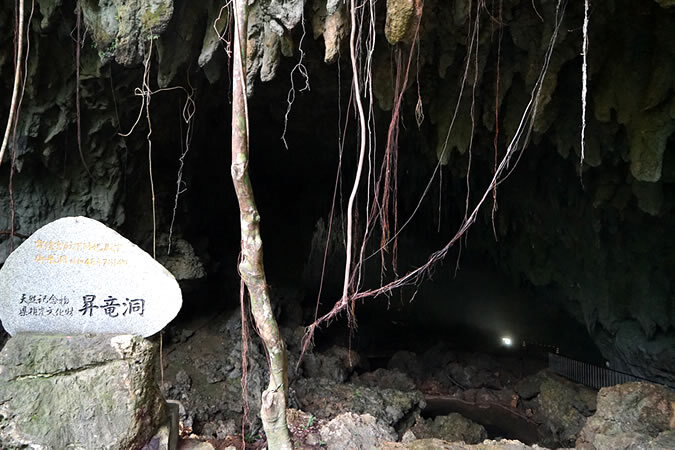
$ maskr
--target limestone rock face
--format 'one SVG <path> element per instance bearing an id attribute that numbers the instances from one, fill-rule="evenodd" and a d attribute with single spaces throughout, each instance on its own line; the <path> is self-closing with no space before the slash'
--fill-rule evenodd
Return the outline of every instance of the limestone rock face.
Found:
<path id="1" fill-rule="evenodd" d="M 360 415 L 348 412 L 340 415 L 329 422 L 320 429 L 320 434 L 328 449 L 360 448 L 375 448 L 380 441 L 394 440 L 396 437 L 395 431 L 390 427 L 383 424 L 374 417 L 369 414 Z"/>
<path id="2" fill-rule="evenodd" d="M 82 10 L 85 24 L 89 27 L 91 35 L 99 52 L 99 56 L 104 63 L 114 57 L 117 63 L 128 66 L 141 63 L 146 53 L 149 41 L 154 39 L 165 30 L 167 25 L 173 14 L 174 6 L 172 0 L 152 0 L 148 2 L 128 1 L 94 2 L 88 1 L 82 2 Z"/>
<path id="3" fill-rule="evenodd" d="M 322 35 L 325 45 L 324 62 L 329 63 L 335 62 L 338 57 L 342 43 L 348 35 L 350 26 L 348 13 L 346 6 L 333 1 L 331 6 L 331 1 L 319 0 L 315 0 L 312 7 L 313 8 L 312 25 L 314 40 Z"/>
<path id="4" fill-rule="evenodd" d="M 159 262 L 173 274 L 177 281 L 187 281 L 203 279 L 206 275 L 206 271 L 202 262 L 196 254 L 194 249 L 188 241 L 180 237 L 173 240 L 170 253 L 162 251 L 158 258 Z M 169 242 L 167 234 L 162 241 Z"/>
<path id="5" fill-rule="evenodd" d="M 432 438 L 436 438 L 452 442 L 457 441 L 463 441 L 469 444 L 476 444 L 481 442 L 487 438 L 487 433 L 484 427 L 456 413 L 453 413 L 446 416 L 438 416 L 433 419 L 426 419 L 419 418 L 411 431 L 417 439 Z"/>
<path id="6" fill-rule="evenodd" d="M 355 351 L 339 346 L 335 346 L 323 353 L 313 353 L 307 354 L 303 364 L 303 368 L 307 377 L 329 379 L 338 382 L 346 381 L 360 361 L 360 357 Z"/>
<path id="7" fill-rule="evenodd" d="M 325 379 L 300 379 L 294 384 L 298 400 L 305 411 L 312 413 L 318 418 L 325 419 L 337 416 L 341 411 L 351 411 L 361 414 L 370 414 L 387 425 L 396 426 L 407 417 L 410 417 L 426 406 L 422 394 L 418 391 L 403 392 L 393 389 L 386 389 L 355 385 L 351 383 L 343 383 L 339 384 L 334 381 Z"/>
<path id="8" fill-rule="evenodd" d="M 305 0 L 267 0 L 251 2 L 248 12 L 247 71 L 247 92 L 249 96 L 253 95 L 253 91 L 257 76 L 263 82 L 272 80 L 275 76 L 281 60 L 281 56 L 292 56 L 294 46 L 289 44 L 290 32 L 303 18 Z"/>
<path id="9" fill-rule="evenodd" d="M 535 374 L 523 379 L 515 385 L 515 392 L 520 398 L 526 408 L 534 410 L 533 420 L 539 425 L 539 442 L 548 447 L 555 447 L 559 446 L 572 447 L 586 421 L 596 410 L 596 391 L 561 377 L 548 370 L 543 370 Z"/>
<path id="10" fill-rule="evenodd" d="M 620 449 L 635 448 L 671 448 L 675 437 L 675 391 L 656 384 L 641 382 L 634 382 L 601 389 L 597 399 L 597 411 L 585 424 L 576 443 L 577 448 L 593 449 L 606 448 Z"/>
<path id="11" fill-rule="evenodd" d="M 571 382 L 552 374 L 547 374 L 540 386 L 540 392 L 537 398 L 543 418 L 543 426 L 556 442 L 547 442 L 548 445 L 556 443 L 566 446 L 573 446 L 574 442 L 585 422 L 595 409 L 595 392 L 588 388 Z"/>
<path id="12" fill-rule="evenodd" d="M 414 381 L 405 373 L 398 370 L 389 370 L 387 369 L 379 368 L 372 372 L 368 372 L 358 375 L 353 376 L 351 380 L 352 383 L 373 387 L 385 387 L 405 392 L 415 390 L 416 386 Z"/>
<path id="13" fill-rule="evenodd" d="M 405 39 L 410 31 L 410 27 L 415 13 L 415 8 L 416 4 L 415 0 L 387 0 L 387 9 L 385 29 L 385 35 L 389 43 L 393 45 Z"/>
<path id="14" fill-rule="evenodd" d="M 129 335 L 57 336 L 19 334 L 9 340 L 0 355 L 0 449 L 27 448 L 62 449 L 67 448 L 128 449 L 140 449 L 149 441 L 165 417 L 165 403 L 155 382 L 154 371 L 158 351 L 156 346 L 146 339 Z"/>
<path id="15" fill-rule="evenodd" d="M 482 442 L 474 445 L 461 442 L 450 442 L 439 439 L 419 439 L 407 443 L 385 442 L 378 446 L 378 450 L 392 450 L 396 449 L 417 450 L 446 450 L 450 449 L 457 450 L 469 449 L 488 450 L 492 449 L 499 450 L 513 450 L 540 449 L 544 448 L 537 445 L 529 446 L 522 443 L 520 441 L 503 439 L 499 440 L 485 440 Z"/>

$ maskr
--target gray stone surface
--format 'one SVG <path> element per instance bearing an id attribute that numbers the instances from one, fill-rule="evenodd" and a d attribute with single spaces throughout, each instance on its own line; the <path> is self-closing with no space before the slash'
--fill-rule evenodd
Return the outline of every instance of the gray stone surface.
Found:
<path id="1" fill-rule="evenodd" d="M 534 420 L 540 424 L 539 430 L 542 437 L 539 442 L 548 447 L 573 447 L 578 436 L 588 417 L 595 413 L 597 392 L 582 385 L 570 381 L 545 370 L 538 373 L 536 377 L 540 382 L 539 387 L 540 391 L 535 400 L 536 404 Z"/>
<path id="2" fill-rule="evenodd" d="M 360 415 L 349 412 L 339 415 L 320 428 L 319 433 L 326 446 L 329 450 L 350 449 L 369 449 L 376 448 L 377 444 L 382 441 L 391 441 L 396 439 L 396 434 L 394 429 L 378 420 L 369 414 Z"/>
<path id="3" fill-rule="evenodd" d="M 174 236 L 172 239 L 172 244 L 170 250 L 167 245 L 159 246 L 157 252 L 157 260 L 180 282 L 204 279 L 206 275 L 206 271 L 202 262 L 195 253 L 194 249 L 190 243 L 184 239 Z M 158 241 L 169 243 L 169 234 L 161 234 Z"/>
<path id="4" fill-rule="evenodd" d="M 141 449 L 151 438 L 166 419 L 166 407 L 155 380 L 155 368 L 157 364 L 158 347 L 146 339 L 132 335 L 58 336 L 19 334 L 9 340 L 0 355 L 0 447 L 4 450 L 26 448 L 59 450 L 69 448 L 100 449 Z"/>
<path id="5" fill-rule="evenodd" d="M 179 450 L 215 450 L 215 448 L 210 442 L 203 441 L 196 439 L 185 439 L 180 443 Z"/>
<path id="6" fill-rule="evenodd" d="M 360 357 L 357 352 L 340 346 L 334 346 L 324 352 L 320 353 L 308 352 L 305 356 L 303 363 L 304 375 L 309 378 L 320 378 L 329 379 L 338 382 L 346 381 L 360 361 Z"/>
<path id="7" fill-rule="evenodd" d="M 416 440 L 409 442 L 384 442 L 377 446 L 377 450 L 466 450 L 474 449 L 479 450 L 515 450 L 538 449 L 545 449 L 545 447 L 541 447 L 537 445 L 530 446 L 526 445 L 519 441 L 503 439 L 499 440 L 485 440 L 478 444 L 473 445 L 462 442 L 450 442 L 439 439 L 430 438 Z"/>
<path id="8" fill-rule="evenodd" d="M 584 449 L 602 449 L 606 448 L 619 449 L 647 448 L 651 449 L 674 448 L 671 444 L 675 442 L 675 391 L 664 386 L 643 382 L 632 382 L 611 387 L 602 388 L 598 394 L 596 413 L 587 420 L 576 441 L 576 447 Z"/>
<path id="9" fill-rule="evenodd" d="M 129 66 L 142 63 L 147 51 L 147 40 L 163 33 L 173 14 L 174 6 L 174 0 L 151 0 L 147 1 L 131 0 L 111 0 L 103 2 L 83 2 L 82 7 L 84 23 L 89 29 L 102 62 L 106 63 L 113 58 L 118 64 Z"/>
<path id="10" fill-rule="evenodd" d="M 331 419 L 344 411 L 349 411 L 359 414 L 370 414 L 380 421 L 389 426 L 398 427 L 409 418 L 420 412 L 426 405 L 422 393 L 418 391 L 403 392 L 393 389 L 371 387 L 346 383 L 338 383 L 332 380 L 319 378 L 307 379 L 297 379 L 293 386 L 296 392 L 297 399 L 303 410 L 312 414 L 321 419 Z"/>
<path id="11" fill-rule="evenodd" d="M 487 432 L 484 427 L 456 413 L 452 413 L 446 416 L 438 416 L 433 419 L 428 419 L 418 418 L 413 428 L 408 432 L 412 432 L 417 439 L 436 438 L 452 442 L 457 441 L 463 441 L 468 444 L 477 444 L 488 438 Z"/>
<path id="12" fill-rule="evenodd" d="M 149 255 L 127 239 L 97 221 L 83 217 L 70 217 L 57 220 L 39 229 L 10 255 L 0 271 L 0 322 L 11 335 L 21 332 L 37 332 L 49 334 L 78 334 L 91 333 L 151 335 L 159 331 L 176 316 L 182 304 L 181 291 L 174 277 Z"/>

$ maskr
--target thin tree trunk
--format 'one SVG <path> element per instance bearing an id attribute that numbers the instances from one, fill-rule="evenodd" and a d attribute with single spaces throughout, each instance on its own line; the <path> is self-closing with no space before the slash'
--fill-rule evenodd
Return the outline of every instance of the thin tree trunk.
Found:
<path id="1" fill-rule="evenodd" d="M 239 270 L 249 292 L 252 313 L 260 336 L 268 354 L 270 376 L 269 385 L 262 395 L 261 417 L 266 435 L 269 449 L 292 449 L 291 442 L 286 422 L 286 395 L 288 387 L 288 366 L 286 349 L 271 308 L 269 293 L 264 270 L 262 241 L 259 228 L 260 216 L 257 210 L 248 171 L 248 118 L 246 100 L 246 79 L 245 75 L 246 59 L 247 0 L 234 0 L 235 24 L 232 109 L 232 160 L 231 173 L 240 209 L 241 241 L 241 259 L 239 265 Z"/>

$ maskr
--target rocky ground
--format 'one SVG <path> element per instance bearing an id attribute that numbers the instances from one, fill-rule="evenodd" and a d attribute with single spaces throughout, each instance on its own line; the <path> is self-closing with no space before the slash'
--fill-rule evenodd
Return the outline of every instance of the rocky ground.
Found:
<path id="1" fill-rule="evenodd" d="M 465 449 L 579 448 L 588 449 L 675 448 L 675 391 L 657 384 L 638 382 L 604 388 L 598 392 L 562 378 L 541 367 L 541 363 L 513 354 L 494 355 L 470 353 L 453 350 L 440 343 L 422 352 L 398 351 L 388 356 L 369 357 L 369 349 L 349 349 L 331 341 L 318 348 L 309 348 L 301 362 L 297 363 L 304 328 L 297 325 L 298 315 L 287 310 L 277 312 L 290 326 L 281 328 L 289 349 L 291 373 L 287 418 L 296 448 L 317 449 Z M 164 396 L 179 403 L 180 449 L 190 450 L 265 448 L 266 444 L 258 413 L 261 393 L 267 379 L 266 357 L 255 336 L 249 344 L 247 397 L 250 409 L 248 417 L 243 420 L 240 313 L 234 309 L 214 316 L 184 319 L 168 329 L 161 339 L 161 370 L 158 375 Z"/>
<path id="2" fill-rule="evenodd" d="M 367 357 L 338 344 L 320 350 L 310 349 L 292 375 L 288 416 L 289 425 L 298 448 L 475 448 L 504 448 L 571 447 L 583 443 L 588 448 L 603 448 L 604 444 L 623 445 L 672 442 L 674 426 L 672 392 L 658 386 L 644 394 L 639 387 L 630 392 L 633 400 L 624 401 L 622 393 L 604 394 L 566 380 L 546 370 L 535 371 L 537 365 L 513 356 L 492 356 L 457 352 L 438 345 L 421 354 L 401 350 L 390 356 L 383 367 L 374 368 Z M 164 338 L 162 387 L 167 397 L 181 402 L 182 449 L 241 448 L 241 420 L 243 413 L 241 394 L 241 333 L 239 311 L 231 311 L 214 318 L 195 319 L 171 328 Z M 248 397 L 251 410 L 244 437 L 248 448 L 264 447 L 264 434 L 256 412 L 267 377 L 265 355 L 255 339 L 249 348 Z M 635 432 L 620 432 L 607 425 L 614 418 L 633 413 L 631 404 L 646 396 L 662 415 L 657 419 L 644 414 L 633 420 L 643 423 Z M 296 325 L 281 328 L 289 348 L 291 368 L 296 368 L 303 328 Z M 595 430 L 602 430 L 604 441 L 594 444 Z"/>

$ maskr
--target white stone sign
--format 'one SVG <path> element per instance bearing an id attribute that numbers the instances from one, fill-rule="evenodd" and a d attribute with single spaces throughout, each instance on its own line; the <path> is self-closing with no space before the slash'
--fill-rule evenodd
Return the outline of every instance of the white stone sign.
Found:
<path id="1" fill-rule="evenodd" d="M 95 220 L 83 217 L 69 217 L 57 220 L 39 229 L 10 255 L 0 271 L 0 320 L 6 331 L 12 335 L 23 332 L 58 334 L 82 334 L 87 333 L 152 335 L 159 331 L 176 316 L 182 305 L 181 291 L 174 277 L 147 253 L 121 235 Z"/>

